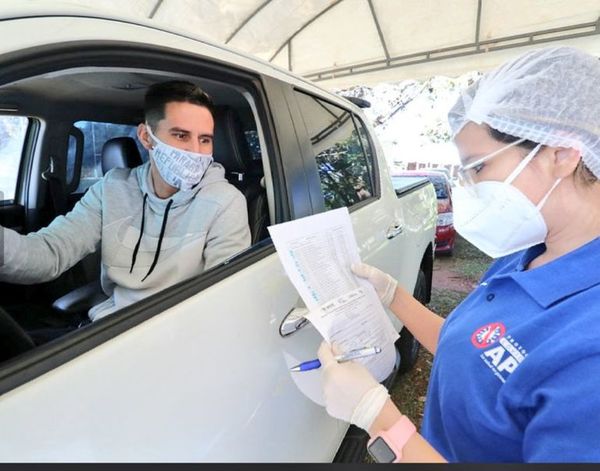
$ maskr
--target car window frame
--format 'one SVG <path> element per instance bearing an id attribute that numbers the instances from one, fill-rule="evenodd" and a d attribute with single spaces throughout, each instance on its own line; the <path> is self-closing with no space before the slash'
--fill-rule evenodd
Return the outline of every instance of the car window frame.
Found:
<path id="1" fill-rule="evenodd" d="M 28 115 L 18 113 L 16 109 L 15 112 L 11 113 L 2 112 L 0 116 L 6 116 L 24 118 L 27 120 L 27 124 L 21 148 L 21 151 L 17 168 L 17 172 L 13 197 L 8 199 L 4 199 L 0 200 L 0 206 L 4 207 L 18 205 L 22 188 L 22 182 L 24 173 L 27 167 L 27 158 L 31 150 L 31 141 L 34 137 L 32 131 L 37 130 L 36 119 Z"/>
<path id="2" fill-rule="evenodd" d="M 376 144 L 372 135 L 372 131 L 366 123 L 364 119 L 359 114 L 353 113 L 352 115 L 354 120 L 359 122 L 364 130 L 371 150 L 373 167 L 371 171 L 372 175 L 374 191 L 373 197 L 380 198 L 381 196 L 381 176 L 379 166 L 379 157 Z M 361 143 L 362 145 L 362 138 Z"/>
<path id="3" fill-rule="evenodd" d="M 283 222 L 299 216 L 289 206 L 292 197 L 288 188 L 284 153 L 280 148 L 278 132 L 286 118 L 291 123 L 287 102 L 280 96 L 269 91 L 269 84 L 275 89 L 278 81 L 232 64 L 225 64 L 189 52 L 151 44 L 147 45 L 122 41 L 80 41 L 60 43 L 13 52 L 3 65 L 6 72 L 0 80 L 0 86 L 19 80 L 49 72 L 87 65 L 105 67 L 141 68 L 151 70 L 161 70 L 223 81 L 225 76 L 227 85 L 243 87 L 252 96 L 264 142 L 267 148 L 262 150 L 263 159 L 267 157 L 274 191 L 276 222 Z M 60 340 L 39 346 L 15 358 L 0 364 L 0 395 L 32 380 L 125 332 L 211 286 L 254 264 L 275 252 L 275 248 L 270 238 L 266 238 L 218 266 L 187 280 L 180 282 L 134 304 L 126 307 L 87 326 L 62 336 Z M 0 55 L 0 63 L 7 57 Z M 153 63 L 152 69 L 148 68 L 147 63 Z"/>

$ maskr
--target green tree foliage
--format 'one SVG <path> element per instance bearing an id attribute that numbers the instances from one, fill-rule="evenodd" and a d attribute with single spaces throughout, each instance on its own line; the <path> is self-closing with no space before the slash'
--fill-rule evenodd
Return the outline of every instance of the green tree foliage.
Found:
<path id="1" fill-rule="evenodd" d="M 356 132 L 354 130 L 348 139 L 336 143 L 316 156 L 316 160 L 321 181 L 321 185 L 325 200 L 325 205 L 328 210 L 346 206 L 351 206 L 371 195 L 371 183 L 362 144 Z"/>

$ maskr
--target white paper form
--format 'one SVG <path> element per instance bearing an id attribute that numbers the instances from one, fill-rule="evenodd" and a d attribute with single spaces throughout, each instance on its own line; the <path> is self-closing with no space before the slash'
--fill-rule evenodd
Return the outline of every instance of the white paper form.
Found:
<path id="1" fill-rule="evenodd" d="M 306 316 L 328 342 L 336 342 L 344 352 L 368 346 L 379 346 L 383 349 L 381 353 L 358 360 L 369 369 L 372 374 L 380 381 L 384 380 L 391 372 L 395 361 L 396 355 L 393 343 L 397 339 L 398 335 L 382 307 L 377 295 L 373 298 L 361 287 L 330 301 L 320 308 L 312 311 Z"/>
<path id="2" fill-rule="evenodd" d="M 384 310 L 372 285 L 367 281 L 356 277 L 350 270 L 350 264 L 361 262 L 347 207 L 332 211 L 269 227 L 269 231 L 285 270 L 310 312 L 307 317 L 328 342 L 336 341 L 344 352 L 365 346 L 380 346 L 382 353 L 358 360 L 367 367 L 377 380 L 382 381 L 390 374 L 395 364 L 396 354 L 393 343 L 399 336 Z"/>

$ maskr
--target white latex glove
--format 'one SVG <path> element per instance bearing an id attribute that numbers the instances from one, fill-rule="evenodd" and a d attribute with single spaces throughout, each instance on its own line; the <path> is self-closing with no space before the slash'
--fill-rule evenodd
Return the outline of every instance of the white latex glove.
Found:
<path id="1" fill-rule="evenodd" d="M 352 264 L 351 269 L 356 275 L 369 281 L 374 287 L 382 303 L 385 307 L 389 308 L 393 300 L 396 288 L 398 284 L 397 280 L 390 275 L 370 265 L 362 263 Z"/>
<path id="2" fill-rule="evenodd" d="M 323 341 L 317 353 L 323 369 L 323 390 L 326 409 L 329 415 L 354 424 L 368 431 L 381 410 L 389 395 L 387 389 L 376 381 L 369 371 L 361 364 L 353 361 L 341 363 L 336 362 L 334 356 L 340 353 L 336 347 L 332 348 L 327 342 Z"/>

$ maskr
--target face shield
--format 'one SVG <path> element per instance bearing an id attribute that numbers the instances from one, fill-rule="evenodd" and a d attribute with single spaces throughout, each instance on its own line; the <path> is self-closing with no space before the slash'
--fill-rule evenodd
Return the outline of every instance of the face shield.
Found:
<path id="1" fill-rule="evenodd" d="M 466 190 L 472 193 L 476 191 L 477 173 L 481 170 L 484 163 L 503 153 L 504 151 L 517 145 L 525 141 L 525 139 L 519 139 L 468 164 L 460 166 L 457 171 L 458 180 L 458 184 Z"/>

